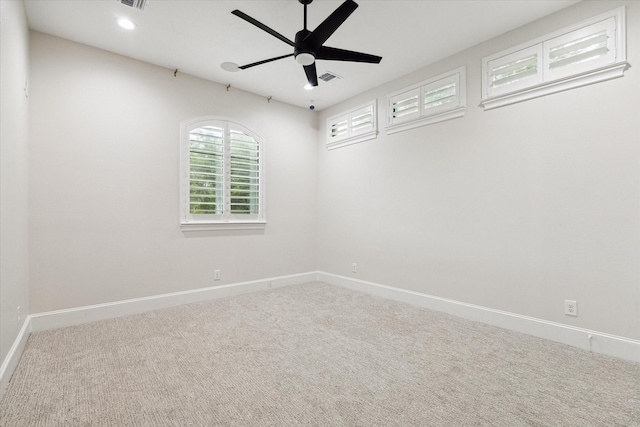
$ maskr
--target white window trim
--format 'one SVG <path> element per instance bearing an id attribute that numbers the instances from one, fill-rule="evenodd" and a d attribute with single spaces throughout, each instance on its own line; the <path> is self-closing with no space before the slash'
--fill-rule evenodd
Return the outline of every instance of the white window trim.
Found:
<path id="1" fill-rule="evenodd" d="M 183 232 L 251 230 L 264 230 L 266 226 L 266 178 L 264 158 L 265 154 L 265 140 L 249 126 L 226 118 L 214 116 L 204 116 L 181 122 L 180 133 L 180 227 Z M 237 125 L 253 134 L 260 142 L 260 162 L 259 166 L 260 174 L 260 203 L 258 219 L 239 219 L 235 217 L 219 220 L 190 219 L 188 214 L 189 186 L 189 132 L 192 127 L 200 123 L 204 124 L 208 122 L 224 122 Z"/>
<path id="2" fill-rule="evenodd" d="M 462 66 L 411 86 L 399 90 L 387 95 L 387 125 L 385 129 L 387 134 L 391 134 L 456 118 L 463 117 L 466 110 L 466 66 Z M 458 94 L 458 102 L 449 109 L 444 110 L 439 110 L 439 112 L 429 114 L 423 110 L 423 88 L 432 83 L 455 76 L 457 74 L 459 75 Z M 398 95 L 415 90 L 419 90 L 419 98 L 420 112 L 419 117 L 396 124 L 392 124 L 392 113 L 393 109 L 392 102 L 392 98 Z"/>
<path id="3" fill-rule="evenodd" d="M 625 6 L 609 11 L 543 36 L 484 58 L 482 62 L 482 101 L 480 105 L 486 110 L 492 109 L 558 92 L 580 87 L 616 78 L 622 77 L 624 73 L 630 66 L 626 59 L 626 23 Z M 614 17 L 617 26 L 614 37 L 616 53 L 615 61 L 609 65 L 551 80 L 545 81 L 545 77 L 548 78 L 546 70 L 543 66 L 540 70 L 542 74 L 542 83 L 536 84 L 492 97 L 488 96 L 489 86 L 489 62 L 515 52 L 539 45 L 541 52 L 544 52 L 543 45 L 550 40 L 599 22 Z"/>
<path id="4" fill-rule="evenodd" d="M 359 143 L 376 138 L 378 133 L 377 128 L 377 110 L 376 99 L 365 104 L 356 107 L 344 112 L 335 115 L 328 118 L 326 122 L 327 139 L 326 146 L 328 150 L 331 150 Z M 357 111 L 370 108 L 372 117 L 372 130 L 362 133 L 358 133 L 352 136 L 351 121 L 352 115 Z M 331 130 L 333 123 L 343 118 L 346 118 L 348 127 L 347 136 L 331 142 Z"/>

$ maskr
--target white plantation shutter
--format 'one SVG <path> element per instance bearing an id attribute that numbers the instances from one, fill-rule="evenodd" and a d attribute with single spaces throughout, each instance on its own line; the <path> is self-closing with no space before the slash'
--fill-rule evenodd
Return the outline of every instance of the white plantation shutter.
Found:
<path id="1" fill-rule="evenodd" d="M 255 228 L 256 224 L 264 224 L 263 197 L 264 190 L 262 145 L 261 138 L 247 128 L 229 121 L 203 118 L 182 123 L 181 176 L 181 225 L 184 230 L 194 229 L 239 228 Z"/>
<path id="2" fill-rule="evenodd" d="M 349 128 L 351 137 L 369 133 L 375 130 L 375 125 L 373 113 L 374 113 L 372 104 L 365 107 L 354 111 L 349 114 Z"/>
<path id="3" fill-rule="evenodd" d="M 376 107 L 375 100 L 371 102 L 331 117 L 327 118 L 327 149 L 331 150 L 375 138 L 377 134 L 377 122 Z"/>
<path id="4" fill-rule="evenodd" d="M 547 62 L 545 68 L 545 79 L 555 79 L 583 72 L 608 65 L 616 61 L 615 35 L 615 18 L 611 18 L 552 39 L 543 44 L 544 57 Z"/>
<path id="5" fill-rule="evenodd" d="M 388 102 L 388 125 L 386 129 L 389 134 L 458 117 L 463 116 L 466 106 L 466 67 L 461 67 L 446 73 L 442 74 L 407 88 L 402 89 L 387 96 Z"/>
<path id="6" fill-rule="evenodd" d="M 229 187 L 230 195 L 230 201 L 229 205 L 231 214 L 247 215 L 258 214 L 259 210 L 260 188 L 260 156 L 259 143 L 251 136 L 246 134 L 240 130 L 236 130 L 232 128 L 230 131 L 230 155 L 229 159 L 230 179 Z"/>
<path id="7" fill-rule="evenodd" d="M 219 215 L 223 213 L 223 204 L 224 162 L 223 158 L 224 144 L 224 128 L 209 126 L 203 126 L 189 132 L 189 213 L 193 215 L 205 214 L 214 215 Z"/>
<path id="8" fill-rule="evenodd" d="M 420 116 L 420 88 L 416 88 L 393 96 L 390 99 L 390 116 L 392 125 L 416 119 Z"/>
<path id="9" fill-rule="evenodd" d="M 561 91 L 621 77 L 629 65 L 626 61 L 625 24 L 625 8 L 621 7 L 594 17 L 590 19 L 488 57 L 483 59 L 482 104 L 486 110 Z"/>
<path id="10" fill-rule="evenodd" d="M 450 109 L 456 107 L 460 104 L 459 87 L 460 89 L 460 73 L 455 74 L 426 85 L 422 87 L 423 115 L 428 115 L 435 114 L 441 111 Z"/>
<path id="11" fill-rule="evenodd" d="M 329 126 L 329 135 L 330 143 L 340 141 L 348 138 L 349 134 L 349 119 L 348 114 L 331 119 Z"/>
<path id="12" fill-rule="evenodd" d="M 542 82 L 542 46 L 536 45 L 503 56 L 490 61 L 487 66 L 488 92 L 488 96 L 495 96 L 504 93 L 511 92 L 538 84 Z"/>

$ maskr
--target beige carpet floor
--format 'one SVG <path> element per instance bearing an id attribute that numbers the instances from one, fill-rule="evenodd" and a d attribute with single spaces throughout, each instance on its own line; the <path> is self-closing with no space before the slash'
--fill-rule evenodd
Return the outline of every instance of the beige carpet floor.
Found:
<path id="1" fill-rule="evenodd" d="M 18 367 L 0 404 L 0 424 L 4 427 L 35 426 L 531 426 L 640 426 L 640 364 L 635 364 L 440 313 L 320 283 L 309 283 L 78 326 L 31 334 Z"/>

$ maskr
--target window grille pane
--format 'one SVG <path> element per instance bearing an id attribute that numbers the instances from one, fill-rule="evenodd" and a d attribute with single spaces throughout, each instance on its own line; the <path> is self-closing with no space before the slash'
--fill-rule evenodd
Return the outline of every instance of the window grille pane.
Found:
<path id="1" fill-rule="evenodd" d="M 252 137 L 240 131 L 231 130 L 230 135 L 230 210 L 232 214 L 259 214 L 259 179 L 260 175 L 259 162 L 259 143 Z"/>
<path id="2" fill-rule="evenodd" d="M 223 214 L 223 143 L 224 131 L 220 128 L 208 126 L 192 130 L 189 135 L 189 214 Z"/>

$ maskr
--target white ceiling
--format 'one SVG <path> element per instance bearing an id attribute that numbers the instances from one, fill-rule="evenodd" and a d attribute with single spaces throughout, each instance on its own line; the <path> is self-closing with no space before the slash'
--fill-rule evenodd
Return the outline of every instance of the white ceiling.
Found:
<path id="1" fill-rule="evenodd" d="M 303 69 L 291 57 L 237 72 L 224 71 L 220 66 L 224 62 L 232 62 L 242 65 L 293 52 L 290 46 L 230 13 L 236 8 L 292 40 L 303 25 L 303 7 L 298 0 L 148 0 L 144 12 L 121 4 L 116 0 L 24 0 L 30 29 L 96 47 L 213 81 L 306 108 L 312 99 L 317 109 L 322 109 L 479 43 L 569 6 L 580 0 L 415 0 L 411 1 L 357 0 L 359 7 L 329 39 L 325 45 L 368 53 L 384 57 L 380 65 L 331 61 L 317 61 L 318 76 L 329 70 L 343 78 L 326 83 L 320 80 L 319 86 L 310 91 L 303 89 L 306 79 Z M 312 30 L 343 2 L 339 0 L 315 0 L 308 8 L 308 28 Z M 136 25 L 136 30 L 128 31 L 116 26 L 118 17 L 129 17 Z"/>

